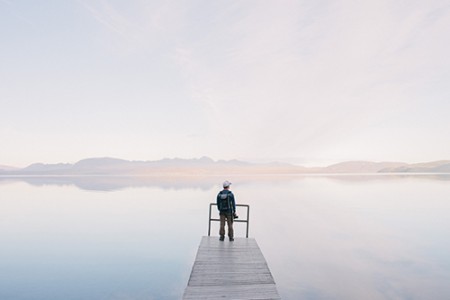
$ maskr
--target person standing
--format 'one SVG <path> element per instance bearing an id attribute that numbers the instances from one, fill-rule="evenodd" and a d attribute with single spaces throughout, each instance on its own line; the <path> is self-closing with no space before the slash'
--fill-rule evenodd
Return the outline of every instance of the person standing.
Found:
<path id="1" fill-rule="evenodd" d="M 234 237 L 233 222 L 236 210 L 235 200 L 234 195 L 229 189 L 232 182 L 226 181 L 223 184 L 223 190 L 218 193 L 217 198 L 217 206 L 219 211 L 220 217 L 220 228 L 219 233 L 220 237 L 220 241 L 224 241 L 225 235 L 225 221 L 227 222 L 228 228 L 228 236 L 230 241 L 234 241 Z"/>

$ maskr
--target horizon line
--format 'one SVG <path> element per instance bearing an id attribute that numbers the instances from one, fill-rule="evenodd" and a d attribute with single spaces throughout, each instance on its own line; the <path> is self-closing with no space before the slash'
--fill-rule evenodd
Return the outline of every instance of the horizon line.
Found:
<path id="1" fill-rule="evenodd" d="M 119 160 L 129 162 L 160 162 L 166 160 L 198 161 L 204 159 L 210 160 L 215 163 L 220 162 L 236 162 L 249 163 L 257 165 L 277 164 L 292 165 L 290 166 L 309 168 L 324 168 L 344 163 L 373 163 L 377 164 L 386 163 L 398 163 L 410 165 L 413 164 L 421 164 L 443 162 L 450 162 L 450 159 L 441 159 L 416 162 L 412 162 L 389 160 L 370 160 L 356 159 L 335 161 L 334 163 L 319 166 L 317 165 L 312 166 L 308 163 L 303 164 L 287 162 L 278 160 L 266 159 L 215 159 L 208 156 L 204 155 L 199 157 L 186 158 L 178 157 L 165 157 L 158 159 L 151 160 L 133 159 L 127 159 L 110 156 L 98 156 L 88 157 L 72 162 L 60 162 L 52 163 L 37 161 L 39 162 L 34 162 L 23 167 L 18 167 L 13 165 L 0 163 L 0 169 L 3 167 L 17 169 L 23 169 L 36 164 L 51 165 L 56 165 L 60 164 L 73 165 L 85 160 L 104 159 Z"/>

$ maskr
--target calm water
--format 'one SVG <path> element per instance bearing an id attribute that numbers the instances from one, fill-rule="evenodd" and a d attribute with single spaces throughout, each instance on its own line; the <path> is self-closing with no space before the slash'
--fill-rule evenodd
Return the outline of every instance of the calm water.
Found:
<path id="1" fill-rule="evenodd" d="M 224 178 L 137 178 L 63 177 L 55 178 L 0 179 L 0 299 L 180 299 L 187 282 L 201 236 L 207 234 L 208 204 L 214 200 Z M 256 239 L 267 260 L 283 299 L 450 299 L 450 176 L 337 176 L 267 177 L 261 176 L 252 178 L 238 177 L 226 178 L 234 183 L 232 187 L 238 202 L 251 205 L 250 235 Z M 237 234 L 244 236 L 245 224 L 238 223 Z M 219 230 L 216 223 L 212 232 Z"/>

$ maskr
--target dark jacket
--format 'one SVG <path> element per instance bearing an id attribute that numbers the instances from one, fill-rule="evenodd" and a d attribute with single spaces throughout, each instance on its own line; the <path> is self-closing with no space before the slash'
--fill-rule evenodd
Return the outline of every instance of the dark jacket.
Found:
<path id="1" fill-rule="evenodd" d="M 231 214 L 235 212 L 236 210 L 235 200 L 234 196 L 232 192 L 224 189 L 217 195 L 217 204 L 218 210 L 222 213 Z M 222 198 L 223 193 L 227 195 L 226 199 L 222 199 Z"/>

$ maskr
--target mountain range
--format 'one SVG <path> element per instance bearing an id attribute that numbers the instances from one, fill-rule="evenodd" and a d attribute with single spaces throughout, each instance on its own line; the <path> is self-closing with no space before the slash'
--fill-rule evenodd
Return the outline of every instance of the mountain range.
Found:
<path id="1" fill-rule="evenodd" d="M 165 159 L 154 161 L 132 161 L 107 157 L 102 158 L 90 158 L 81 160 L 73 164 L 65 163 L 52 164 L 36 163 L 22 169 L 0 165 L 0 175 L 128 175 L 187 175 L 254 174 L 310 174 L 355 173 L 450 173 L 450 160 L 446 160 L 423 163 L 410 164 L 399 162 L 348 161 L 324 167 L 306 167 L 277 162 L 261 164 L 252 163 L 236 160 L 221 160 L 215 161 L 208 157 L 203 157 L 196 159 Z"/>

